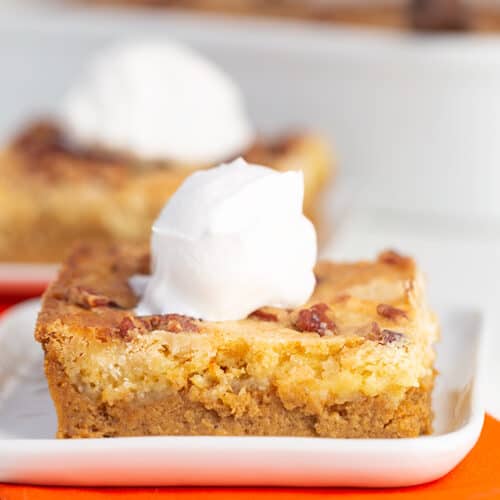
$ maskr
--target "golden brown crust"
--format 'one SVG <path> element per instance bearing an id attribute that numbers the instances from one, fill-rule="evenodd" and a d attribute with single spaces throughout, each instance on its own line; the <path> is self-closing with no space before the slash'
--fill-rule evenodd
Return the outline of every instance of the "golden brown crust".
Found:
<path id="1" fill-rule="evenodd" d="M 161 435 L 222 435 L 241 436 L 246 435 L 357 438 L 392 438 L 415 437 L 432 432 L 432 420 L 431 397 L 433 377 L 424 380 L 418 388 L 411 388 L 397 404 L 386 396 L 362 397 L 355 401 L 332 405 L 320 415 L 310 415 L 302 409 L 287 410 L 279 398 L 272 390 L 254 395 L 258 402 L 253 413 L 246 412 L 241 415 L 223 415 L 196 402 L 191 402 L 187 393 L 166 391 L 129 401 L 121 401 L 112 405 L 97 402 L 84 393 L 78 391 L 69 381 L 61 365 L 49 357 L 46 361 L 46 372 L 58 417 L 57 438 L 82 438 Z"/>
<path id="2" fill-rule="evenodd" d="M 51 185 L 67 181 L 78 182 L 98 181 L 116 186 L 128 181 L 131 175 L 142 175 L 150 169 L 169 170 L 171 174 L 180 169 L 183 172 L 210 166 L 209 164 L 193 165 L 179 164 L 173 161 L 157 160 L 142 160 L 128 153 L 104 150 L 96 146 L 87 148 L 73 144 L 65 135 L 61 128 L 49 120 L 42 120 L 31 123 L 14 138 L 11 145 L 11 151 L 16 154 L 19 161 L 15 168 L 35 176 Z M 305 134 L 290 133 L 269 140 L 257 139 L 247 151 L 240 152 L 249 162 L 268 165 L 280 170 L 279 161 L 294 152 L 302 144 Z M 228 158 L 224 161 L 230 161 L 235 158 Z"/>
<path id="3" fill-rule="evenodd" d="M 51 326 L 55 321 L 87 333 L 101 340 L 108 338 L 129 338 L 125 326 L 130 319 L 135 317 L 133 310 L 138 300 L 129 285 L 129 279 L 135 274 L 142 274 L 148 270 L 149 252 L 146 245 L 102 244 L 79 244 L 63 265 L 56 280 L 45 293 L 36 331 L 37 340 L 43 341 L 46 336 L 51 334 Z M 377 261 L 341 264 L 321 261 L 316 267 L 317 286 L 309 304 L 294 311 L 274 308 L 267 308 L 254 312 L 250 317 L 253 321 L 269 323 L 273 329 L 292 328 L 300 332 L 311 332 L 320 335 L 339 333 L 334 318 L 345 310 L 354 310 L 357 306 L 356 300 L 345 293 L 376 280 L 394 284 L 402 283 L 409 287 L 416 277 L 415 263 L 410 259 L 401 257 L 401 263 L 387 262 L 384 252 Z M 373 310 L 368 311 L 368 320 L 395 328 L 399 325 L 405 327 L 408 322 L 408 313 L 390 304 L 373 302 Z M 398 287 L 394 299 L 398 305 L 402 300 L 407 302 L 403 307 L 409 308 L 409 291 Z M 132 321 L 129 330 L 139 333 L 154 329 Z M 364 328 L 360 328 L 357 332 L 360 336 L 366 336 Z M 203 322 L 205 329 L 210 328 L 209 323 Z"/>
<path id="4" fill-rule="evenodd" d="M 78 240 L 93 241 L 148 241 L 152 223 L 167 200 L 188 175 L 198 168 L 204 168 L 211 165 L 181 165 L 170 162 L 144 162 L 130 156 L 93 149 L 84 150 L 68 143 L 62 132 L 51 122 L 38 122 L 20 133 L 9 148 L 0 154 L 0 260 L 47 262 L 61 261 L 71 246 Z M 329 150 L 322 139 L 312 134 L 291 134 L 266 142 L 258 142 L 244 155 L 250 160 L 282 171 L 300 169 L 304 172 L 305 184 L 304 211 L 314 219 L 317 200 L 333 167 Z"/>
<path id="5" fill-rule="evenodd" d="M 148 272 L 148 253 L 143 245 L 79 245 L 62 268 L 58 278 L 45 293 L 35 335 L 44 347 L 48 380 L 60 419 L 60 437 L 155 434 L 213 434 L 308 435 L 358 437 L 397 437 L 417 435 L 430 429 L 430 392 L 433 358 L 432 344 L 436 340 L 437 324 L 426 304 L 417 268 L 412 260 L 393 253 L 390 260 L 383 254 L 378 260 L 346 264 L 322 262 L 315 268 L 318 284 L 309 302 L 294 310 L 265 307 L 238 321 L 209 322 L 174 314 L 140 317 L 133 310 L 138 300 L 127 283 L 132 274 Z"/>

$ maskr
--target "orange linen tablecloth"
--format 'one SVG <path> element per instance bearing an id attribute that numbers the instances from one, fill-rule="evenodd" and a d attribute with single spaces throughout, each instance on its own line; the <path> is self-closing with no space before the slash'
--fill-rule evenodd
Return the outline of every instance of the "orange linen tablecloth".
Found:
<path id="1" fill-rule="evenodd" d="M 228 500 L 249 500 L 254 499 L 265 500 L 314 499 L 342 497 L 348 500 L 367 500 L 371 498 L 389 498 L 393 500 L 409 500 L 415 498 L 442 499 L 454 500 L 467 499 L 481 500 L 500 499 L 500 423 L 491 417 L 487 416 L 482 434 L 477 445 L 458 467 L 442 479 L 426 485 L 397 489 L 297 488 L 172 488 L 93 488 L 41 487 L 37 486 L 0 484 L 0 500 L 76 500 L 91 499 L 100 500 L 106 498 L 147 500 L 163 498 L 189 500 L 199 499 Z M 0 307 L 0 312 L 16 302 L 20 297 L 3 298 Z"/>

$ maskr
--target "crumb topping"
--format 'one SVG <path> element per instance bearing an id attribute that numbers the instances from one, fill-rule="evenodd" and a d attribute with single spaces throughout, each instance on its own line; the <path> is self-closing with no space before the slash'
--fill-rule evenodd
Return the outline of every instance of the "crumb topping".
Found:
<path id="1" fill-rule="evenodd" d="M 96 147 L 82 147 L 71 142 L 58 124 L 50 120 L 39 120 L 28 125 L 11 141 L 11 148 L 24 159 L 17 167 L 29 170 L 31 174 L 52 183 L 60 183 L 67 180 L 74 182 L 79 179 L 90 179 L 96 182 L 111 185 L 121 185 L 132 172 L 143 169 L 145 163 L 152 172 L 158 168 L 171 170 L 180 166 L 174 162 L 163 160 L 144 160 L 125 152 L 111 151 Z M 280 169 L 280 161 L 298 148 L 304 135 L 289 133 L 267 141 L 259 140 L 246 151 L 241 151 L 237 156 L 243 155 L 246 160 Z M 185 165 L 181 167 L 185 173 L 190 172 L 193 168 Z"/>
<path id="2" fill-rule="evenodd" d="M 146 246 L 126 245 L 98 245 L 82 244 L 76 248 L 63 267 L 57 280 L 46 293 L 37 331 L 37 339 L 50 334 L 50 324 L 57 320 L 69 325 L 76 325 L 103 342 L 111 339 L 127 342 L 155 331 L 175 333 L 208 333 L 232 328 L 236 325 L 246 328 L 274 332 L 285 331 L 289 334 L 314 333 L 323 338 L 351 338 L 360 341 L 374 341 L 382 345 L 390 345 L 402 339 L 406 330 L 414 325 L 407 312 L 412 309 L 412 298 L 418 291 L 415 281 L 415 267 L 412 260 L 391 252 L 382 254 L 377 261 L 352 264 L 319 263 L 314 271 L 318 279 L 316 289 L 308 304 L 294 310 L 265 307 L 252 312 L 248 318 L 226 326 L 225 322 L 212 323 L 176 314 L 137 317 L 133 310 L 139 301 L 127 282 L 132 275 L 147 273 L 149 266 L 149 253 Z M 393 331 L 389 323 L 400 324 L 404 320 L 402 331 Z M 376 297 L 391 297 L 391 301 L 375 302 Z"/>
<path id="3" fill-rule="evenodd" d="M 76 286 L 68 288 L 67 298 L 68 302 L 82 307 L 86 309 L 90 309 L 98 307 L 119 307 L 119 305 L 109 297 L 98 293 L 90 288 L 88 288 L 81 286 Z"/>
<path id="4" fill-rule="evenodd" d="M 199 328 L 195 319 L 179 314 L 167 314 L 163 315 L 141 316 L 125 316 L 120 322 L 115 331 L 118 337 L 129 342 L 136 334 L 143 334 L 157 330 L 166 331 L 174 333 L 187 332 L 199 332 Z"/>
<path id="5" fill-rule="evenodd" d="M 88 148 L 78 147 L 71 143 L 64 134 L 61 128 L 55 123 L 49 120 L 40 120 L 30 124 L 15 137 L 12 143 L 13 148 L 33 160 L 39 160 L 48 155 L 57 153 L 70 156 L 75 159 L 86 160 L 91 162 L 106 163 L 120 163 L 124 161 L 125 157 L 114 152 L 104 151 L 98 148 Z"/>

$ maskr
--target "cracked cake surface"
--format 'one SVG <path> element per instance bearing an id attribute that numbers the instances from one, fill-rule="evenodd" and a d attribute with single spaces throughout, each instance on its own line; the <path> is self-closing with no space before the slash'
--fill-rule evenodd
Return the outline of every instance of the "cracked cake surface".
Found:
<path id="1" fill-rule="evenodd" d="M 183 434 L 258 435 L 290 435 L 336 437 L 409 437 L 431 432 L 432 413 L 430 399 L 434 375 L 434 343 L 438 334 L 437 320 L 427 304 L 421 275 L 412 259 L 387 250 L 375 260 L 355 263 L 320 262 L 315 268 L 317 286 L 309 302 L 296 309 L 262 308 L 240 321 L 208 322 L 175 314 L 138 317 L 133 310 L 139 299 L 128 285 L 131 275 L 149 273 L 149 254 L 146 246 L 122 245 L 79 245 L 63 266 L 58 277 L 45 294 L 36 329 L 36 338 L 44 347 L 46 373 L 59 418 L 58 437 L 86 437 Z"/>

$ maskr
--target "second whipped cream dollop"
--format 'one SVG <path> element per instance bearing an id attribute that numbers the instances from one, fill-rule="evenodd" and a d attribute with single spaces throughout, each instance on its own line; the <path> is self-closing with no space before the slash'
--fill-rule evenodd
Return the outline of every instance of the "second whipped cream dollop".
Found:
<path id="1" fill-rule="evenodd" d="M 239 89 L 227 75 L 211 62 L 188 48 L 165 40 L 151 40 L 125 43 L 106 49 L 89 65 L 85 74 L 69 91 L 63 100 L 60 115 L 62 125 L 69 138 L 76 144 L 85 147 L 99 147 L 113 151 L 128 153 L 146 160 L 168 160 L 186 164 L 197 163 L 208 164 L 241 154 L 253 141 L 254 133 L 246 114 L 243 99 Z"/>
<path id="2" fill-rule="evenodd" d="M 302 213 L 303 193 L 303 176 L 301 172 L 289 172 L 281 173 L 266 167 L 246 164 L 245 160 L 239 159 L 231 163 L 192 174 L 171 198 L 154 224 L 152 236 L 152 275 L 148 280 L 137 310 L 138 314 L 157 314 L 176 313 L 212 321 L 241 319 L 262 306 L 296 307 L 307 302 L 315 286 L 313 270 L 317 254 L 316 234 L 313 225 Z"/>

